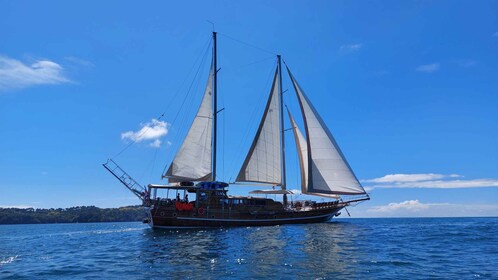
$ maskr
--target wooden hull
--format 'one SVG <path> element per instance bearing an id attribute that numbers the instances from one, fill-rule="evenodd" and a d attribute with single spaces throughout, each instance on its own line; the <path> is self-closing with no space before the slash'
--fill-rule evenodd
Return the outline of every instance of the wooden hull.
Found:
<path id="1" fill-rule="evenodd" d="M 147 208 L 149 224 L 152 228 L 196 228 L 219 227 L 267 226 L 289 224 L 302 224 L 326 222 L 333 218 L 345 205 L 337 205 L 323 209 L 291 210 L 282 211 L 274 213 L 260 214 L 257 215 L 248 213 L 231 213 L 224 211 L 219 211 L 211 213 L 207 211 L 199 213 L 195 211 L 189 212 L 183 212 L 160 208 Z"/>

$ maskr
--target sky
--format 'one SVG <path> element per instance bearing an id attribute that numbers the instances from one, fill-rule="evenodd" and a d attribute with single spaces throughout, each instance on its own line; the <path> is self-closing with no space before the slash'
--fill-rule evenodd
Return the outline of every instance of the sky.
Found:
<path id="1" fill-rule="evenodd" d="M 348 209 L 353 217 L 498 216 L 498 1 L 150 1 L 146 3 L 127 1 L 1 1 L 0 6 L 0 189 L 0 207 L 52 208 L 91 205 L 110 207 L 138 204 L 138 200 L 100 165 L 111 157 L 141 184 L 162 183 L 161 174 L 171 161 L 182 140 L 200 102 L 209 69 L 212 22 L 218 33 L 219 104 L 224 110 L 220 113 L 218 180 L 232 181 L 242 163 L 263 112 L 276 62 L 275 55 L 280 54 L 330 129 L 357 176 L 371 196 L 371 200 Z M 288 189 L 299 189 L 297 159 L 291 134 L 286 134 Z M 296 116 L 299 110 L 289 78 L 284 75 L 285 102 Z M 231 186 L 231 194 L 246 194 L 248 187 Z"/>

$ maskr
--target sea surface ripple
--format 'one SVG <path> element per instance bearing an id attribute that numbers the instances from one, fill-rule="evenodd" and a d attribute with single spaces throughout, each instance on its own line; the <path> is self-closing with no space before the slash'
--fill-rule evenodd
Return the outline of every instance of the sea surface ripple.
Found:
<path id="1" fill-rule="evenodd" d="M 153 230 L 140 223 L 53 224 L 45 225 L 0 225 L 0 278 L 5 279 L 183 279 L 267 279 L 477 279 L 498 279 L 498 218 L 398 218 L 394 219 L 336 219 L 332 222 L 319 224 L 194 230 Z"/>

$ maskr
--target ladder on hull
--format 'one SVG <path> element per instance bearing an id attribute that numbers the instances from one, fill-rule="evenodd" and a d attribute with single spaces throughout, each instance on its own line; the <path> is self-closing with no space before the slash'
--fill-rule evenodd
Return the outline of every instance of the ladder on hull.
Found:
<path id="1" fill-rule="evenodd" d="M 140 184 L 136 181 L 129 175 L 116 163 L 110 158 L 106 163 L 102 164 L 104 168 L 105 168 L 114 176 L 128 189 L 134 194 L 141 200 L 144 201 L 145 199 L 146 188 Z"/>

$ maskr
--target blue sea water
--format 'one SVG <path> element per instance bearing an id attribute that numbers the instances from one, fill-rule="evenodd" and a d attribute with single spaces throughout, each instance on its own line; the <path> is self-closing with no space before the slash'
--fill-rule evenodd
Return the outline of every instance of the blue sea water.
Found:
<path id="1" fill-rule="evenodd" d="M 0 225 L 0 278 L 11 279 L 116 279 L 266 279 L 476 279 L 498 279 L 498 218 L 399 218 L 395 219 L 337 219 L 329 223 L 305 225 L 194 230 L 164 231 L 153 230 L 140 223 L 53 224 L 45 225 Z"/>

